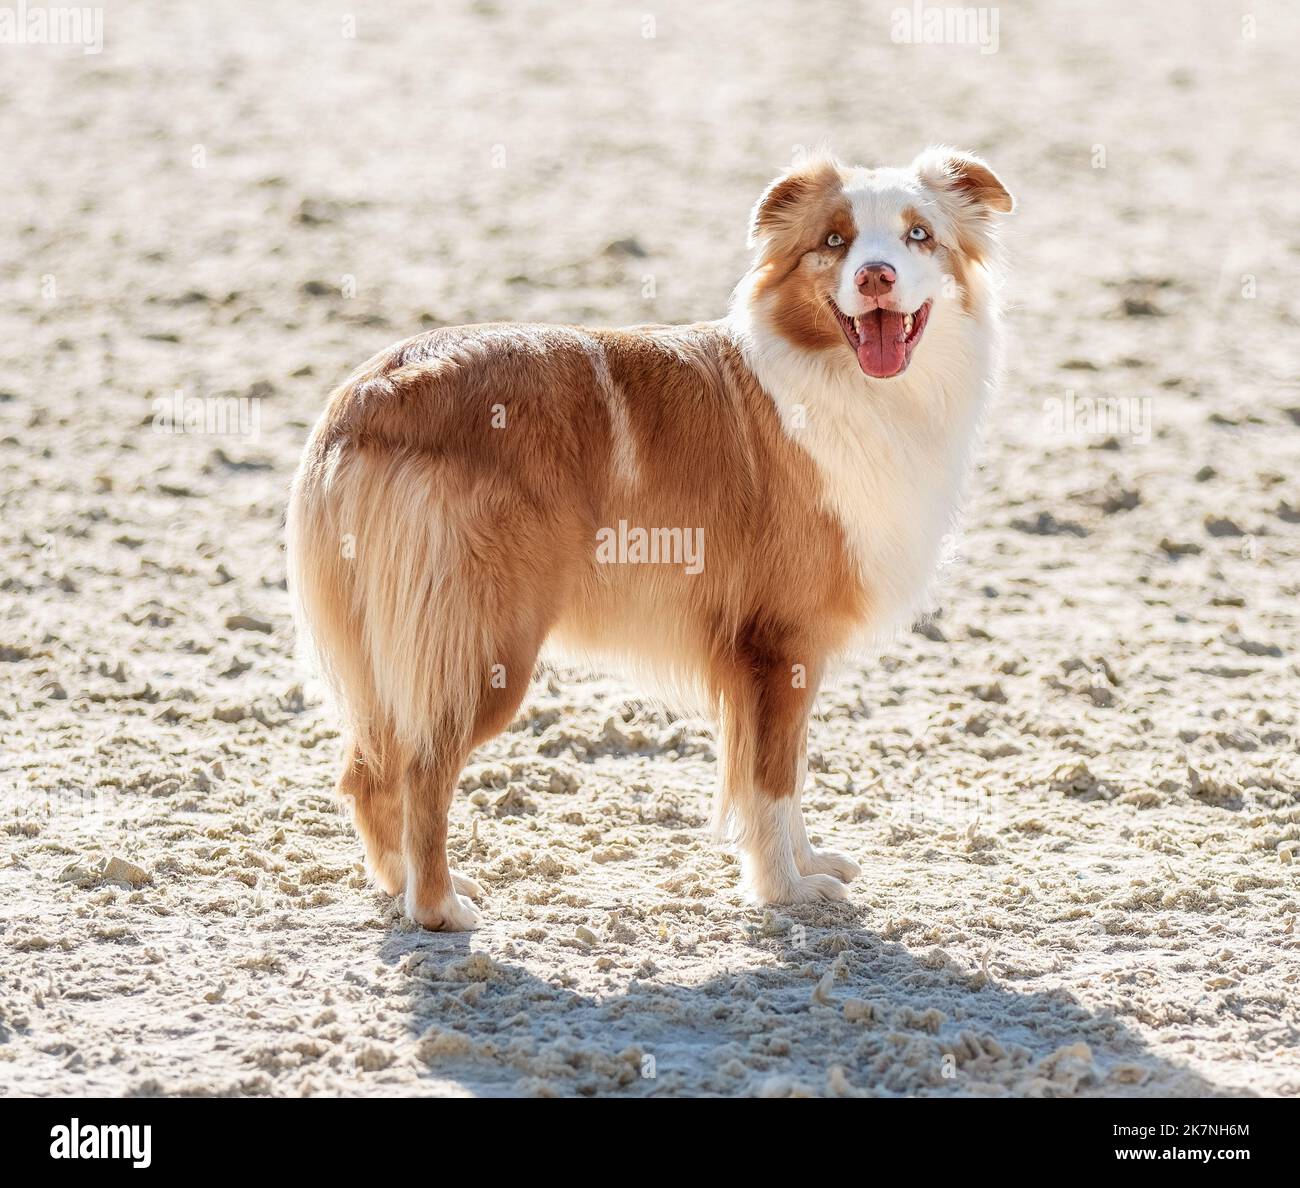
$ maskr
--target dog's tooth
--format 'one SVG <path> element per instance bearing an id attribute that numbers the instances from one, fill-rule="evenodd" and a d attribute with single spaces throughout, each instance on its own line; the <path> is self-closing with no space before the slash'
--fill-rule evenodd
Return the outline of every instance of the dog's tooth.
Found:
<path id="1" fill-rule="evenodd" d="M 862 335 L 861 324 L 861 318 L 855 316 L 852 320 L 855 332 L 860 339 Z"/>
<path id="2" fill-rule="evenodd" d="M 906 314 L 904 319 L 905 331 L 910 334 L 913 327 L 913 314 Z"/>

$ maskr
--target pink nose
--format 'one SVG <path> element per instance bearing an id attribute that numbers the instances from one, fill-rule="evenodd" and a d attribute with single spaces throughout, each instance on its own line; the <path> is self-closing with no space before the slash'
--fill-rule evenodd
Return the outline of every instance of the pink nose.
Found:
<path id="1" fill-rule="evenodd" d="M 854 280 L 859 291 L 865 295 L 879 298 L 889 292 L 898 277 L 895 270 L 886 263 L 878 262 L 864 265 L 855 274 Z"/>

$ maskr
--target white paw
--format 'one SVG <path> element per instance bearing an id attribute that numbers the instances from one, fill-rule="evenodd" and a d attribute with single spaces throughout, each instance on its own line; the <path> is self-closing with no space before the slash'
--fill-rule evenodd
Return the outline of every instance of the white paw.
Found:
<path id="1" fill-rule="evenodd" d="M 481 916 L 469 900 L 453 892 L 449 892 L 439 904 L 426 908 L 408 906 L 408 914 L 413 920 L 429 930 L 440 931 L 469 931 L 479 926 Z"/>
<path id="2" fill-rule="evenodd" d="M 751 898 L 760 903 L 785 905 L 816 902 L 828 900 L 846 900 L 849 892 L 842 882 L 828 874 L 818 873 L 795 879 L 782 886 L 758 888 L 751 891 Z"/>
<path id="3" fill-rule="evenodd" d="M 452 870 L 451 877 L 455 891 L 472 899 L 480 899 L 484 897 L 485 891 L 481 884 L 471 877 Z"/>
<path id="4" fill-rule="evenodd" d="M 810 851 L 806 855 L 796 859 L 799 871 L 802 875 L 828 874 L 843 882 L 850 882 L 861 873 L 860 865 L 843 853 L 832 851 Z"/>

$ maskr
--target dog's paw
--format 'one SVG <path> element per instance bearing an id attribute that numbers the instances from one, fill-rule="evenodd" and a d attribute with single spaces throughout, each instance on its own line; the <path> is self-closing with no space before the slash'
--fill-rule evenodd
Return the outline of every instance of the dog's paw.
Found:
<path id="1" fill-rule="evenodd" d="M 847 900 L 848 894 L 846 886 L 837 878 L 825 873 L 818 873 L 802 877 L 792 888 L 792 898 L 786 902 L 795 903 L 806 903 L 827 900 Z"/>
<path id="2" fill-rule="evenodd" d="M 453 886 L 456 892 L 475 900 L 483 898 L 485 894 L 484 888 L 473 878 L 452 870 L 451 875 Z"/>
<path id="3" fill-rule="evenodd" d="M 779 887 L 756 887 L 750 893 L 750 899 L 761 904 L 788 905 L 848 899 L 848 892 L 843 882 L 829 874 L 818 873 L 795 879 Z"/>
<path id="4" fill-rule="evenodd" d="M 426 929 L 437 931 L 469 931 L 480 925 L 480 915 L 468 899 L 454 892 L 449 892 L 440 903 L 431 907 L 408 907 L 408 915 Z"/>
<path id="5" fill-rule="evenodd" d="M 860 865 L 843 853 L 828 850 L 818 851 L 809 851 L 805 857 L 796 859 L 799 871 L 803 875 L 828 874 L 845 883 L 850 882 L 861 873 Z"/>

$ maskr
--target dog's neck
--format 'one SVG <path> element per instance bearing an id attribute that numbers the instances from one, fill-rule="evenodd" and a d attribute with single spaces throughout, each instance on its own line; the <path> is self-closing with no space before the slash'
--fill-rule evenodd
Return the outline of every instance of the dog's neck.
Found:
<path id="1" fill-rule="evenodd" d="M 997 312 L 987 284 L 969 295 L 966 307 L 953 300 L 936 300 L 924 341 L 904 376 L 883 381 L 864 376 L 848 349 L 811 351 L 796 346 L 775 330 L 761 303 L 753 299 L 752 274 L 738 285 L 731 311 L 722 324 L 762 388 L 774 402 L 791 442 L 812 457 L 822 481 L 821 503 L 836 516 L 874 611 L 862 643 L 874 645 L 923 609 L 945 536 L 953 525 L 980 416 L 994 380 L 997 361 Z"/>

